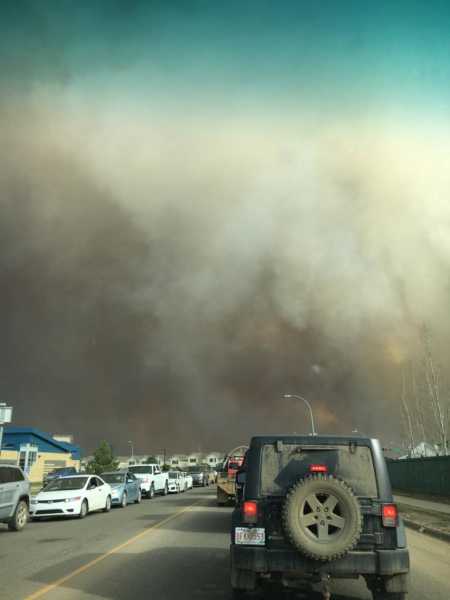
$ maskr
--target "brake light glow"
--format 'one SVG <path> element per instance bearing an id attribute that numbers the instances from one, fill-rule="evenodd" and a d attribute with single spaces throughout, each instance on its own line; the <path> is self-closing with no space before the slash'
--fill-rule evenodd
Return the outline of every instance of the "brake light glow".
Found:
<path id="1" fill-rule="evenodd" d="M 396 504 L 384 504 L 382 507 L 382 518 L 383 526 L 388 527 L 396 527 L 398 523 L 398 512 Z"/>
<path id="2" fill-rule="evenodd" d="M 254 501 L 245 501 L 243 504 L 243 515 L 245 523 L 256 523 L 258 515 L 258 504 Z"/>
<path id="3" fill-rule="evenodd" d="M 318 464 L 311 464 L 309 469 L 311 473 L 326 473 L 328 472 L 328 468 L 326 465 Z"/>

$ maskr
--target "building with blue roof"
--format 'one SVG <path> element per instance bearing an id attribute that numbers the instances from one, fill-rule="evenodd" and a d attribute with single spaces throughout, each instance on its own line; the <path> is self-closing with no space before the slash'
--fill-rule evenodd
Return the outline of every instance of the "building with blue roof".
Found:
<path id="1" fill-rule="evenodd" d="M 73 466 L 79 471 L 82 452 L 80 446 L 56 439 L 51 435 L 34 428 L 9 425 L 5 427 L 0 452 L 0 463 L 18 464 L 26 471 L 32 483 L 41 483 L 46 475 L 56 468 L 69 467 Z"/>

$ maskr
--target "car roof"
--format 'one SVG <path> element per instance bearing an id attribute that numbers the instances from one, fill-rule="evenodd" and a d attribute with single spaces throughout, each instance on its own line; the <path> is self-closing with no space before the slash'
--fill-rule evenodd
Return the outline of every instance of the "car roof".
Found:
<path id="1" fill-rule="evenodd" d="M 373 441 L 371 438 L 359 435 L 329 435 L 323 434 L 314 436 L 310 434 L 281 434 L 277 435 L 258 435 L 251 438 L 250 447 L 260 447 L 267 444 L 273 444 L 279 441 L 288 444 L 295 444 L 312 445 L 316 446 L 321 444 L 326 445 L 341 445 L 353 443 L 356 445 L 370 445 Z"/>
<path id="2" fill-rule="evenodd" d="M 80 478 L 84 478 L 92 476 L 97 476 L 97 475 L 89 473 L 84 474 L 69 475 L 61 477 L 58 479 L 65 479 L 65 478 L 69 479 Z"/>
<path id="3" fill-rule="evenodd" d="M 100 476 L 108 474 L 120 474 L 125 475 L 128 471 L 128 469 L 118 469 L 120 470 L 108 471 L 102 472 L 102 474 Z"/>

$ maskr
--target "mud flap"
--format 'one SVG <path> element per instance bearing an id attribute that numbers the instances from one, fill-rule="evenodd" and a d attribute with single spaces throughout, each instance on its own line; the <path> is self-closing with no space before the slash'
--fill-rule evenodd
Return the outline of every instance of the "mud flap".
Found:
<path id="1" fill-rule="evenodd" d="M 386 592 L 391 593 L 407 593 L 409 588 L 409 574 L 400 574 L 389 577 L 383 578 Z"/>
<path id="2" fill-rule="evenodd" d="M 239 569 L 234 565 L 233 555 L 231 555 L 231 586 L 233 590 L 248 591 L 254 591 L 257 586 L 257 575 L 254 571 Z"/>
<path id="3" fill-rule="evenodd" d="M 367 588 L 372 592 L 394 594 L 403 594 L 408 593 L 409 587 L 409 573 L 403 573 L 394 575 L 377 577 L 378 576 L 372 576 L 366 577 Z"/>

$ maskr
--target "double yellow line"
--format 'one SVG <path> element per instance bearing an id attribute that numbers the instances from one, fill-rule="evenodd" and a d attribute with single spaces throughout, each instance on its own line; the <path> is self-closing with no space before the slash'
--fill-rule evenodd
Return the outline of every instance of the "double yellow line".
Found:
<path id="1" fill-rule="evenodd" d="M 203 500 L 198 500 L 192 504 L 145 529 L 145 530 L 122 543 L 114 547 L 105 553 L 100 555 L 96 558 L 73 571 L 38 590 L 30 595 L 26 596 L 23 600 L 37 600 L 77 576 L 85 572 L 106 559 L 110 556 L 119 552 L 150 533 L 187 512 Z"/>

